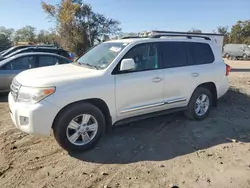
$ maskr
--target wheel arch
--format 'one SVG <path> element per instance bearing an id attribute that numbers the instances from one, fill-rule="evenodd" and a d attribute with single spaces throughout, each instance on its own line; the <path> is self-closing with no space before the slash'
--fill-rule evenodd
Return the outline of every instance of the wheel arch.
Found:
<path id="1" fill-rule="evenodd" d="M 201 87 L 208 89 L 211 93 L 213 97 L 213 101 L 211 102 L 213 102 L 213 106 L 216 107 L 218 103 L 217 100 L 218 102 L 217 97 L 217 90 L 216 85 L 212 82 L 206 82 L 204 83 L 203 83 L 197 86 L 194 91 L 198 88 Z M 194 93 L 193 91 L 192 95 Z"/>
<path id="2" fill-rule="evenodd" d="M 103 114 L 105 118 L 106 126 L 106 130 L 111 130 L 112 126 L 112 118 L 110 114 L 110 111 L 106 103 L 106 102 L 101 99 L 97 98 L 92 98 L 90 99 L 86 99 L 77 101 L 70 103 L 65 106 L 59 111 L 55 117 L 53 122 L 52 127 L 53 128 L 57 119 L 60 115 L 62 112 L 71 107 L 71 106 L 77 104 L 78 102 L 80 106 L 81 104 L 82 103 L 89 103 L 95 106 L 100 109 Z"/>

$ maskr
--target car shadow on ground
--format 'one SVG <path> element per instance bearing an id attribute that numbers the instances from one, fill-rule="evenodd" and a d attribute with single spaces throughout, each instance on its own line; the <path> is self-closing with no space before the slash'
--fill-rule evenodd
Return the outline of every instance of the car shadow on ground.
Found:
<path id="1" fill-rule="evenodd" d="M 182 113 L 173 114 L 147 119 L 117 128 L 100 140 L 99 144 L 92 150 L 82 153 L 74 154 L 70 153 L 71 156 L 80 160 L 85 161 L 106 164 L 123 164 L 132 163 L 140 161 L 161 161 L 171 159 L 183 155 L 189 154 L 199 150 L 206 149 L 224 143 L 232 142 L 231 138 L 241 142 L 250 142 L 250 127 L 248 122 L 250 122 L 250 99 L 248 95 L 243 94 L 236 90 L 230 90 L 220 101 L 217 109 L 212 110 L 208 118 L 202 121 L 191 121 L 186 119 Z"/>

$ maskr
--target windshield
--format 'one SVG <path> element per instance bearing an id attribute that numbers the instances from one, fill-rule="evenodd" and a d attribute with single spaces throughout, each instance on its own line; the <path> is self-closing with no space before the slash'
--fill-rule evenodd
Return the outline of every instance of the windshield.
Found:
<path id="1" fill-rule="evenodd" d="M 117 56 L 127 44 L 128 43 L 109 42 L 107 43 L 103 43 L 98 45 L 89 51 L 77 60 L 77 63 L 84 65 L 87 65 L 91 67 L 91 66 L 97 69 L 103 69 L 107 67 Z"/>

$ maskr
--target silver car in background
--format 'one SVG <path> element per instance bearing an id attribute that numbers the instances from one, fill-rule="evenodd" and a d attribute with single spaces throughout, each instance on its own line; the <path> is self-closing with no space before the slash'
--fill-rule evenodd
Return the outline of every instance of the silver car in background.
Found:
<path id="1" fill-rule="evenodd" d="M 250 47 L 246 44 L 226 44 L 223 48 L 223 57 L 230 59 L 241 59 L 246 60 L 250 58 Z"/>
<path id="2" fill-rule="evenodd" d="M 21 72 L 26 70 L 28 69 L 41 67 L 55 65 L 62 64 L 66 64 L 71 62 L 69 59 L 59 55 L 50 53 L 36 52 L 37 53 L 33 52 L 34 53 L 24 53 L 16 55 L 4 60 L 0 61 L 0 92 L 6 92 L 10 90 L 10 85 L 14 77 Z"/>

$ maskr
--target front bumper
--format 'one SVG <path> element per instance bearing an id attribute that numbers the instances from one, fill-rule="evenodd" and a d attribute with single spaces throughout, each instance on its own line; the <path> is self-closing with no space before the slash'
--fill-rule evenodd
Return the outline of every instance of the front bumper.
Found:
<path id="1" fill-rule="evenodd" d="M 27 104 L 23 103 L 15 102 L 11 94 L 12 93 L 9 93 L 8 100 L 10 111 L 10 115 L 13 122 L 17 128 L 27 133 L 46 136 L 50 135 L 51 128 L 54 120 L 56 116 L 60 109 L 56 106 L 44 100 L 38 103 L 34 104 Z"/>

